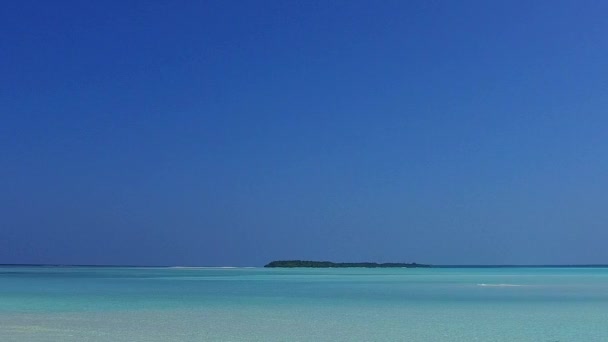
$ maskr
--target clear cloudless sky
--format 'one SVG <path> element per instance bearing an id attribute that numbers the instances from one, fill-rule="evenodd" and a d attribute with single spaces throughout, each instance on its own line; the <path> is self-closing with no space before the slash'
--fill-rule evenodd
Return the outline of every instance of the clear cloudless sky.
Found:
<path id="1" fill-rule="evenodd" d="M 135 265 L 261 265 L 273 259 L 293 258 L 344 261 L 396 261 L 442 264 L 523 264 L 608 263 L 608 1 L 16 1 L 0 2 L 0 263 L 130 264 Z"/>

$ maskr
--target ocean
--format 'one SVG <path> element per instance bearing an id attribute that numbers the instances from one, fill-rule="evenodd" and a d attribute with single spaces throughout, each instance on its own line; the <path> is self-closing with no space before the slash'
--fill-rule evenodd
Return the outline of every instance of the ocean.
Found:
<path id="1" fill-rule="evenodd" d="M 11 267 L 0 267 L 0 341 L 147 341 L 507 341 L 561 342 L 572 341 L 608 341 L 608 268 L 429 268 L 377 269 L 291 269 L 237 268 L 148 268 L 110 267 Z"/>

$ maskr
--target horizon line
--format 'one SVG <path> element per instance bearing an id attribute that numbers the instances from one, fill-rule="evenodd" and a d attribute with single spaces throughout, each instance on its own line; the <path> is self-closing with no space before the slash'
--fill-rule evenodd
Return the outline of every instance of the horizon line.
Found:
<path id="1" fill-rule="evenodd" d="M 189 265 L 140 265 L 118 264 L 68 264 L 34 263 L 0 263 L 0 267 L 105 267 L 109 268 L 113 267 L 118 268 L 264 268 L 264 266 L 229 266 L 231 265 L 217 266 Z M 584 264 L 423 264 L 429 268 L 551 268 L 568 267 L 573 268 L 577 267 L 584 268 L 607 268 L 608 264 L 596 263 L 586 263 Z"/>

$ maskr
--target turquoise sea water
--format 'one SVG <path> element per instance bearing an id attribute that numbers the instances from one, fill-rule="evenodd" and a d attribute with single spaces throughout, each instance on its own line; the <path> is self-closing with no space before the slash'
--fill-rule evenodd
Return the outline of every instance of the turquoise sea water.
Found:
<path id="1" fill-rule="evenodd" d="M 365 269 L 119 268 L 57 267 L 0 267 L 0 341 L 401 341 L 608 341 L 608 268 L 531 268 Z"/>

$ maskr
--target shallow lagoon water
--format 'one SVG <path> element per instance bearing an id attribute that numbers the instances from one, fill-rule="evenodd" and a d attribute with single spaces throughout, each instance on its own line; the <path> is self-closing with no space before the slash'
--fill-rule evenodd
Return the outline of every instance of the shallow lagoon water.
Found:
<path id="1" fill-rule="evenodd" d="M 354 341 L 608 341 L 608 268 L 473 268 L 385 269 L 134 268 L 69 267 L 0 267 L 0 336 L 2 341 Z"/>

